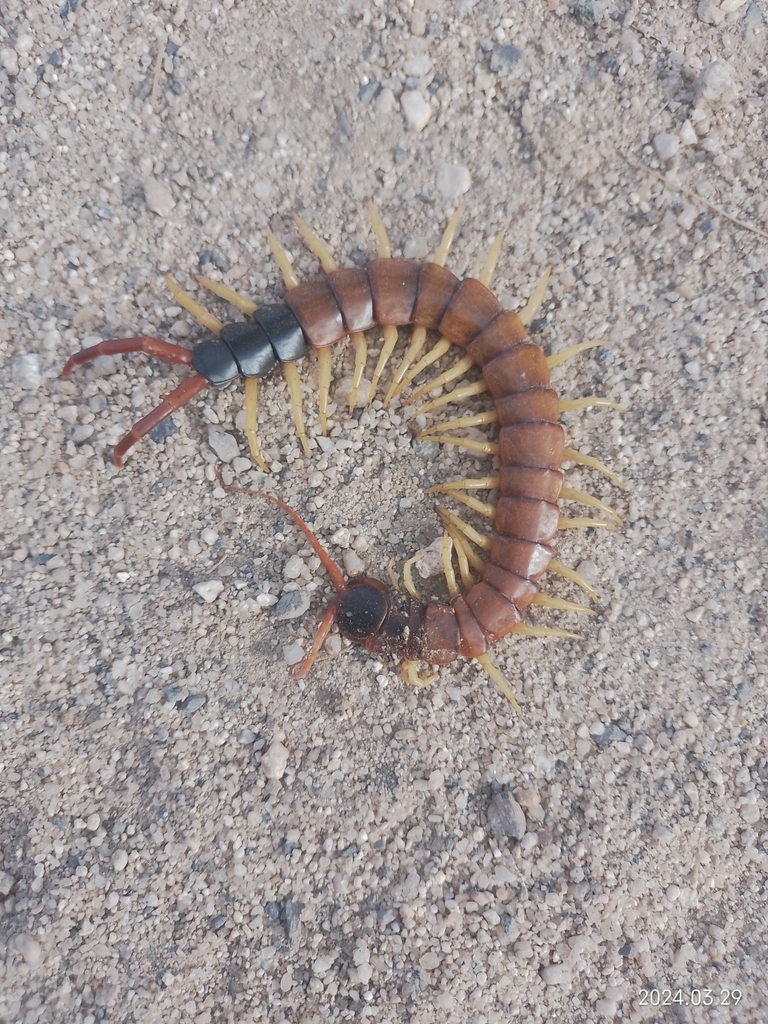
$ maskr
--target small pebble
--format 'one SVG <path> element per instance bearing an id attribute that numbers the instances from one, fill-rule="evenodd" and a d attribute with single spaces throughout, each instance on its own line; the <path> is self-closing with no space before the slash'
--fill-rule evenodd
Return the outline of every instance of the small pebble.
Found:
<path id="1" fill-rule="evenodd" d="M 237 741 L 242 745 L 251 745 L 256 740 L 256 732 L 249 727 L 245 726 L 238 732 Z"/>
<path id="2" fill-rule="evenodd" d="M 28 966 L 34 967 L 38 965 L 42 958 L 42 950 L 40 945 L 34 937 L 28 933 L 21 933 L 15 937 L 14 942 L 15 947 L 22 956 Z"/>
<path id="3" fill-rule="evenodd" d="M 229 463 L 239 455 L 239 450 L 238 443 L 235 437 L 231 434 L 216 430 L 210 430 L 208 437 L 208 443 L 218 457 L 225 463 Z"/>
<path id="4" fill-rule="evenodd" d="M 286 663 L 290 666 L 299 663 L 304 657 L 304 649 L 298 644 L 294 643 L 283 646 L 283 657 Z"/>
<path id="5" fill-rule="evenodd" d="M 88 818 L 86 822 L 86 827 L 88 831 L 95 832 L 97 831 L 101 823 L 101 819 L 99 813 L 93 812 Z"/>
<path id="6" fill-rule="evenodd" d="M 278 597 L 270 593 L 260 593 L 255 600 L 257 605 L 262 608 L 268 608 L 273 606 L 278 603 Z"/>
<path id="7" fill-rule="evenodd" d="M 423 579 L 431 578 L 442 574 L 443 570 L 443 559 L 442 555 L 443 545 L 443 538 L 438 536 L 425 550 L 415 565 L 419 575 Z M 452 542 L 449 537 L 448 544 L 449 555 L 452 550 Z"/>
<path id="8" fill-rule="evenodd" d="M 112 861 L 113 869 L 117 872 L 122 872 L 128 864 L 128 853 L 123 849 L 117 849 L 112 856 Z"/>
<path id="9" fill-rule="evenodd" d="M 437 458 L 440 451 L 440 446 L 439 442 L 432 440 L 424 440 L 414 439 L 411 444 L 412 449 L 417 457 L 426 461 L 433 461 Z"/>
<path id="10" fill-rule="evenodd" d="M 19 68 L 18 55 L 15 49 L 10 47 L 5 47 L 0 50 L 0 64 L 9 76 L 16 77 L 19 73 Z"/>
<path id="11" fill-rule="evenodd" d="M 218 534 L 213 528 L 204 528 L 201 533 L 200 536 L 204 543 L 210 547 L 214 545 L 218 539 Z"/>
<path id="12" fill-rule="evenodd" d="M 291 580 L 299 578 L 306 570 L 306 564 L 302 558 L 298 555 L 294 554 L 287 561 L 283 569 L 283 574 L 286 579 Z"/>
<path id="13" fill-rule="evenodd" d="M 602 731 L 592 736 L 592 738 L 596 745 L 602 747 L 614 742 L 620 742 L 627 739 L 627 734 L 616 725 L 612 723 L 605 726 Z"/>
<path id="14" fill-rule="evenodd" d="M 660 160 L 665 161 L 672 159 L 680 146 L 680 140 L 678 136 L 670 133 L 661 133 L 653 137 L 652 143 L 657 155 Z"/>
<path id="15" fill-rule="evenodd" d="M 149 438 L 156 443 L 163 443 L 169 437 L 179 432 L 178 428 L 174 423 L 172 417 L 168 417 L 149 432 Z"/>
<path id="16" fill-rule="evenodd" d="M 30 353 L 14 359 L 11 364 L 11 380 L 17 385 L 28 390 L 36 390 L 40 388 L 42 382 L 41 365 L 40 355 Z"/>
<path id="17" fill-rule="evenodd" d="M 714 108 L 727 104 L 735 99 L 738 93 L 732 70 L 725 61 L 715 60 L 701 71 L 694 82 L 694 93 L 697 107 L 704 105 Z"/>
<path id="18" fill-rule="evenodd" d="M 358 97 L 361 102 L 365 104 L 368 104 L 375 99 L 381 88 L 381 84 L 377 81 L 374 80 L 360 86 L 358 93 Z"/>
<path id="19" fill-rule="evenodd" d="M 506 787 L 502 787 L 492 796 L 487 812 L 487 829 L 493 836 L 503 836 L 520 841 L 526 833 L 526 819 L 523 810 Z"/>
<path id="20" fill-rule="evenodd" d="M 332 543 L 339 547 L 346 549 L 350 546 L 351 538 L 350 530 L 346 527 L 341 527 L 332 535 L 331 539 Z"/>
<path id="21" fill-rule="evenodd" d="M 430 69 L 431 61 L 427 53 L 421 53 L 407 59 L 404 63 L 403 71 L 407 77 L 420 77 L 426 75 Z"/>
<path id="22" fill-rule="evenodd" d="M 701 368 L 698 360 L 693 360 L 685 363 L 684 367 L 689 376 L 694 380 L 699 380 L 701 375 Z"/>
<path id="23" fill-rule="evenodd" d="M 265 751 L 262 757 L 261 764 L 262 769 L 266 777 L 270 779 L 279 779 L 283 777 L 288 763 L 289 753 L 288 749 L 279 741 L 273 741 L 269 748 Z"/>
<path id="24" fill-rule="evenodd" d="M 471 186 L 471 176 L 467 166 L 445 163 L 441 163 L 437 171 L 436 184 L 438 189 L 446 200 L 452 200 L 457 198 L 468 191 Z"/>
<path id="25" fill-rule="evenodd" d="M 343 551 L 342 556 L 342 561 L 346 572 L 348 576 L 354 576 L 361 575 L 365 570 L 365 564 L 351 547 Z"/>
<path id="26" fill-rule="evenodd" d="M 301 905 L 297 902 L 293 900 L 286 900 L 283 906 L 283 918 L 288 942 L 290 949 L 296 949 L 299 945 L 301 934 L 300 919 L 301 909 Z"/>
<path id="27" fill-rule="evenodd" d="M 295 591 L 289 592 L 282 595 L 275 609 L 275 618 L 278 620 L 289 620 L 298 618 L 305 614 L 309 609 L 310 605 L 310 596 L 306 590 L 301 589 Z"/>
<path id="28" fill-rule="evenodd" d="M 490 70 L 497 74 L 507 72 L 513 65 L 519 61 L 522 55 L 520 49 L 511 43 L 497 48 L 492 54 L 490 61 Z"/>
<path id="29" fill-rule="evenodd" d="M 424 954 L 419 960 L 419 964 L 422 969 L 426 971 L 432 971 L 437 969 L 441 962 L 441 958 L 434 952 L 431 951 Z"/>
<path id="30" fill-rule="evenodd" d="M 571 972 L 567 965 L 563 964 L 552 964 L 542 969 L 541 974 L 542 980 L 548 985 L 569 985 L 571 981 Z"/>
<path id="31" fill-rule="evenodd" d="M 340 379 L 334 393 L 334 397 L 337 402 L 344 407 L 348 407 L 352 390 L 353 376 L 348 376 Z M 367 378 L 362 378 L 359 384 L 355 405 L 356 408 L 363 407 L 367 405 L 371 389 L 371 383 Z M 320 486 L 320 484 L 315 485 L 311 484 L 309 486 Z"/>
<path id="32" fill-rule="evenodd" d="M 432 107 L 417 90 L 405 90 L 400 97 L 401 107 L 407 122 L 414 131 L 419 132 L 426 126 L 432 114 Z"/>
<path id="33" fill-rule="evenodd" d="M 211 603 L 215 601 L 224 589 L 224 583 L 220 580 L 212 579 L 196 584 L 191 588 L 207 603 Z"/>
<path id="34" fill-rule="evenodd" d="M 197 694 L 188 696 L 182 703 L 180 707 L 182 712 L 188 713 L 192 713 L 203 707 L 207 703 L 207 699 L 204 695 Z"/>
<path id="35" fill-rule="evenodd" d="M 698 143 L 698 137 L 693 126 L 690 121 L 686 120 L 681 126 L 679 135 L 681 143 L 686 146 L 695 145 Z"/>
<path id="36" fill-rule="evenodd" d="M 420 238 L 406 240 L 403 250 L 403 255 L 405 259 L 414 260 L 421 260 L 425 259 L 429 252 L 429 247 L 425 239 L 420 237 Z"/>
<path id="37" fill-rule="evenodd" d="M 210 930 L 215 931 L 220 931 L 225 925 L 227 920 L 226 915 L 216 915 L 210 919 L 209 926 Z"/>
<path id="38" fill-rule="evenodd" d="M 145 200 L 149 209 L 160 216 L 164 217 L 168 216 L 175 206 L 175 201 L 169 187 L 151 176 L 144 181 L 144 188 Z"/>
<path id="39" fill-rule="evenodd" d="M 4 871 L 0 870 L 0 896 L 5 897 L 9 895 L 15 883 L 15 879 L 11 875 Z"/>

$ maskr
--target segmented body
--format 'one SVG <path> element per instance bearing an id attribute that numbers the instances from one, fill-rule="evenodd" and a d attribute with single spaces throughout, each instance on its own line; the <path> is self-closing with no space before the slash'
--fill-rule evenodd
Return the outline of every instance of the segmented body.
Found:
<path id="1" fill-rule="evenodd" d="M 63 373 L 99 354 L 140 349 L 180 362 L 191 362 L 198 374 L 177 388 L 181 401 L 169 396 L 154 413 L 140 421 L 116 448 L 116 463 L 136 440 L 209 383 L 221 387 L 238 376 L 263 378 L 278 361 L 294 361 L 311 350 L 336 345 L 349 334 L 378 327 L 413 325 L 435 332 L 464 350 L 478 366 L 495 405 L 499 426 L 500 496 L 495 513 L 495 531 L 481 580 L 450 604 L 413 602 L 409 616 L 399 614 L 392 606 L 385 585 L 369 579 L 351 581 L 334 612 L 342 634 L 382 655 L 443 665 L 460 656 L 481 657 L 489 645 L 515 629 L 521 621 L 521 611 L 538 596 L 537 582 L 552 559 L 551 542 L 558 527 L 564 436 L 558 420 L 558 397 L 550 385 L 547 361 L 540 347 L 527 340 L 525 328 L 516 313 L 505 311 L 491 291 L 474 278 L 461 281 L 447 268 L 434 263 L 379 257 L 362 269 L 338 269 L 287 292 L 285 305 L 258 308 L 247 323 L 226 325 L 216 341 L 201 342 L 192 352 L 154 339 L 129 339 L 103 343 L 73 355 Z"/>

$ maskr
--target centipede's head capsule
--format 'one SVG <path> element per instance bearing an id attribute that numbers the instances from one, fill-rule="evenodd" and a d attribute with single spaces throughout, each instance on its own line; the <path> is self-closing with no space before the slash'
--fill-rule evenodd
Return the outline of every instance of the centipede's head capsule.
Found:
<path id="1" fill-rule="evenodd" d="M 359 577 L 350 581 L 347 588 L 338 598 L 337 624 L 342 635 L 357 643 L 363 643 L 377 635 L 388 614 L 390 601 L 387 588 L 380 580 L 367 577 Z"/>

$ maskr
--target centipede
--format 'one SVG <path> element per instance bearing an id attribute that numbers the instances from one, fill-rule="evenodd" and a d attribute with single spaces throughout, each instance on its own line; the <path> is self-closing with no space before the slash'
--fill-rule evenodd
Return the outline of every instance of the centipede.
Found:
<path id="1" fill-rule="evenodd" d="M 561 414 L 600 405 L 622 411 L 613 400 L 595 395 L 562 400 L 550 383 L 550 369 L 588 349 L 605 345 L 601 339 L 583 341 L 548 357 L 527 330 L 544 298 L 549 272 L 545 272 L 526 304 L 516 312 L 505 310 L 489 288 L 504 239 L 497 234 L 480 274 L 460 280 L 445 266 L 462 209 L 454 213 L 431 260 L 419 262 L 393 256 L 387 230 L 372 203 L 368 203 L 378 254 L 363 267 L 340 267 L 322 239 L 299 216 L 294 217 L 299 232 L 322 268 L 322 276 L 300 284 L 290 258 L 270 230 L 266 237 L 287 288 L 283 303 L 261 306 L 222 283 L 198 274 L 199 285 L 238 308 L 244 320 L 223 324 L 167 275 L 166 283 L 177 302 L 215 337 L 188 348 L 150 336 L 109 339 L 71 355 L 61 376 L 99 356 L 141 352 L 174 364 L 191 366 L 193 373 L 134 425 L 113 450 L 114 465 L 122 468 L 127 451 L 168 417 L 208 387 L 221 388 L 244 378 L 245 433 L 255 465 L 268 474 L 257 436 L 258 383 L 279 364 L 286 381 L 295 428 L 305 454 L 310 455 L 297 363 L 312 351 L 317 358 L 319 429 L 327 434 L 333 347 L 348 338 L 355 356 L 349 399 L 350 414 L 357 403 L 368 358 L 366 332 L 378 326 L 384 335 L 366 399 L 371 402 L 399 338 L 398 328 L 412 326 L 411 337 L 383 401 L 386 405 L 454 346 L 462 353 L 453 367 L 417 386 L 408 401 L 440 392 L 413 414 L 415 418 L 486 392 L 493 408 L 424 427 L 419 436 L 498 459 L 498 470 L 486 476 L 442 482 L 427 489 L 451 497 L 492 523 L 492 533 L 479 530 L 445 506 L 435 506 L 443 528 L 440 554 L 449 600 L 423 602 L 413 582 L 411 567 L 418 555 L 403 564 L 403 584 L 410 598 L 405 607 L 396 596 L 397 577 L 390 572 L 390 584 L 370 575 L 346 577 L 296 510 L 269 493 L 248 491 L 279 506 L 303 532 L 329 576 L 336 593 L 326 607 L 307 656 L 288 670 L 293 679 L 305 676 L 313 666 L 334 623 L 345 639 L 398 666 L 402 680 L 413 686 L 427 686 L 438 673 L 422 673 L 421 665 L 441 667 L 462 658 L 476 660 L 520 715 L 514 691 L 491 659 L 490 647 L 508 635 L 579 637 L 571 631 L 524 622 L 524 611 L 533 605 L 593 615 L 591 607 L 542 593 L 539 582 L 546 572 L 566 578 L 598 601 L 593 587 L 577 572 L 554 558 L 553 539 L 564 528 L 620 527 L 621 517 L 596 497 L 565 485 L 565 461 L 599 471 L 621 488 L 619 476 L 597 459 L 566 446 Z M 479 440 L 449 431 L 495 423 L 499 440 Z M 604 518 L 562 515 L 561 500 L 601 511 Z M 471 367 L 479 368 L 480 380 L 460 384 Z M 474 497 L 473 490 L 496 497 L 495 503 Z M 437 333 L 439 339 L 428 349 L 429 333 Z"/>

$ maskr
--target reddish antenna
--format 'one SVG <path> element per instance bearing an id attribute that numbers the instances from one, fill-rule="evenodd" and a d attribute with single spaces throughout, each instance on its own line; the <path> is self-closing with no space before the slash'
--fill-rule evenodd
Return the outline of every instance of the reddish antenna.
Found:
<path id="1" fill-rule="evenodd" d="M 225 490 L 257 497 L 264 499 L 281 508 L 303 532 L 328 573 L 337 593 L 343 594 L 348 588 L 342 572 L 321 544 L 315 535 L 294 509 L 277 498 L 269 494 L 232 485 L 227 485 L 218 477 Z"/>

